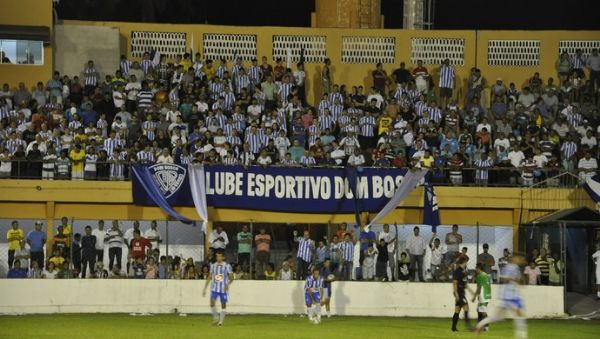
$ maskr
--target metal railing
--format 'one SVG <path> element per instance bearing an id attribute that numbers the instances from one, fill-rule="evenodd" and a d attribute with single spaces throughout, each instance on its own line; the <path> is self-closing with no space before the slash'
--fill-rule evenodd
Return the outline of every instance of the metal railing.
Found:
<path id="1" fill-rule="evenodd" d="M 493 167 L 484 169 L 473 167 L 464 167 L 460 170 L 461 176 L 451 176 L 452 169 L 448 167 L 433 167 L 430 179 L 435 185 L 448 186 L 469 186 L 524 187 L 577 187 L 581 182 L 581 170 L 567 171 L 561 168 L 541 168 L 533 170 L 533 180 L 523 180 L 523 169 L 512 167 Z M 44 164 L 49 164 L 43 161 L 23 160 L 11 160 L 11 172 L 0 172 L 0 179 L 34 179 L 57 180 L 72 180 L 71 164 L 67 172 L 59 172 L 57 166 L 54 166 L 54 170 L 48 171 L 44 169 Z M 117 180 L 131 180 L 131 166 L 137 162 L 123 161 L 119 163 L 123 168 L 123 177 L 113 177 L 110 170 L 111 162 L 96 161 L 96 172 L 84 172 L 83 180 L 96 180 L 100 181 Z M 268 167 L 282 167 L 331 168 L 343 168 L 343 166 L 326 166 L 322 165 L 306 166 L 299 165 L 293 166 L 286 166 L 279 164 L 275 164 Z M 367 168 L 394 168 L 393 165 L 388 167 L 364 167 Z M 206 162 L 205 166 L 217 165 Z M 404 170 L 409 167 L 399 167 Z M 485 172 L 488 175 L 480 175 Z"/>

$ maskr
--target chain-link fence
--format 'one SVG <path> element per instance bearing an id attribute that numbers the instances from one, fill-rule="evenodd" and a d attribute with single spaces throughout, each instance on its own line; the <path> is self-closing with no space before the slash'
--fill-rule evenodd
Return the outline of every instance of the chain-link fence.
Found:
<path id="1" fill-rule="evenodd" d="M 157 243 L 152 241 L 154 249 L 158 248 L 158 253 L 153 254 L 159 257 L 166 256 L 174 258 L 179 257 L 182 261 L 191 259 L 199 268 L 204 257 L 204 235 L 200 227 L 174 221 L 156 220 L 156 231 L 161 239 Z M 114 255 L 113 264 L 119 261 L 123 271 L 127 272 L 129 248 L 125 243 L 130 243 L 133 236 L 134 220 L 117 220 L 123 237 L 122 245 L 116 247 L 121 249 L 120 256 Z M 3 236 L 0 240 L 0 277 L 5 277 L 9 268 L 9 249 L 9 245 L 7 235 L 12 226 L 13 219 L 0 219 L 0 232 Z M 72 234 L 66 238 L 70 238 L 78 234 L 82 236 L 85 234 L 85 227 L 89 225 L 95 234 L 105 234 L 113 225 L 113 219 L 105 219 L 103 228 L 100 233 L 96 233 L 100 230 L 99 220 L 87 220 L 67 219 L 67 224 L 72 227 Z M 44 249 L 44 258 L 48 259 L 52 254 L 52 248 L 55 242 L 53 238 L 58 232 L 58 228 L 62 223 L 61 219 L 53 220 L 53 229 Z M 25 237 L 33 230 L 36 220 L 28 219 L 18 219 L 18 228 L 22 229 Z M 103 253 L 97 259 L 102 261 L 105 269 L 109 269 L 109 243 L 105 240 Z M 140 220 L 139 229 L 142 236 L 149 236 L 151 220 Z M 77 253 L 73 259 L 73 251 L 69 250 L 76 247 L 70 246 L 63 256 L 71 262 L 77 261 Z M 43 219 L 42 231 L 47 234 L 47 225 Z M 74 240 L 70 239 L 68 243 Z"/>
<path id="2" fill-rule="evenodd" d="M 262 227 L 271 238 L 269 261 L 273 266 L 275 271 L 281 269 L 283 262 L 291 258 L 292 265 L 297 253 L 297 243 L 293 241 L 295 236 L 300 236 L 305 229 L 309 231 L 311 239 L 315 240 L 315 246 L 321 240 L 329 240 L 325 244 L 330 246 L 330 240 L 338 232 L 339 224 L 280 224 L 245 222 L 238 223 L 214 223 L 214 229 L 220 228 L 227 234 L 229 242 L 225 250 L 227 261 L 235 265 L 244 260 L 244 256 L 238 256 L 240 247 L 238 239 L 244 239 L 249 236 L 243 232 L 243 227 L 246 226 L 251 238 L 250 259 L 248 264 L 240 268 L 246 271 L 248 279 L 262 276 L 261 268 L 257 270 L 256 265 L 257 256 L 255 238 Z M 469 257 L 468 267 L 469 271 L 474 271 L 477 256 L 483 252 L 484 244 L 487 244 L 489 254 L 495 262 L 491 269 L 493 280 L 497 281 L 499 266 L 505 249 L 512 253 L 513 249 L 513 226 L 505 226 L 459 225 L 458 233 L 462 236 L 462 240 L 458 246 L 459 250 Z M 432 236 L 431 227 L 424 225 L 390 225 L 390 233 L 395 235 L 397 230 L 397 250 L 393 261 L 398 262 L 401 252 L 406 252 L 406 241 L 413 233 L 413 227 L 420 226 L 420 235 L 429 243 Z M 448 281 L 450 275 L 441 275 L 435 277 L 431 269 L 431 250 L 427 249 L 424 259 L 424 280 Z M 445 242 L 446 235 L 452 231 L 452 225 L 439 225 L 437 230 L 436 238 L 440 239 L 440 250 L 445 256 L 448 246 Z M 348 226 L 347 231 L 353 234 L 354 239 L 358 241 L 360 230 L 352 226 Z M 378 235 L 383 229 L 383 224 L 371 225 L 371 230 Z M 355 265 L 359 266 L 357 255 Z M 249 248 L 242 246 L 244 252 Z M 388 268 L 388 276 L 392 272 Z"/>

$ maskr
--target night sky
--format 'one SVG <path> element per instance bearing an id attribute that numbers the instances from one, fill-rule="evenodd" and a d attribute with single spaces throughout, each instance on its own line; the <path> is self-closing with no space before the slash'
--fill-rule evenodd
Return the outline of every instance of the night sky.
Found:
<path id="1" fill-rule="evenodd" d="M 182 23 L 205 23 L 221 25 L 260 26 L 285 26 L 310 27 L 310 14 L 314 9 L 314 0 L 140 0 L 62 0 L 58 8 L 59 17 L 63 19 L 76 19 L 83 20 Z M 435 29 L 559 29 L 600 30 L 600 12 L 592 9 L 598 6 L 598 0 L 572 0 L 561 2 L 549 0 L 437 0 L 435 7 Z M 385 28 L 402 28 L 402 0 L 382 0 L 382 13 L 385 17 Z M 562 5 L 551 5 L 558 2 Z"/>

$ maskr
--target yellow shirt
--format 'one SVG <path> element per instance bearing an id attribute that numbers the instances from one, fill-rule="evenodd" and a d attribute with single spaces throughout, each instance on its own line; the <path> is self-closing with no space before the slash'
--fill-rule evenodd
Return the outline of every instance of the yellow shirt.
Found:
<path id="1" fill-rule="evenodd" d="M 216 73 L 216 69 L 213 67 L 203 67 L 203 69 L 202 69 L 205 75 L 207 80 L 211 80 L 215 75 Z"/>
<path id="2" fill-rule="evenodd" d="M 85 153 L 82 149 L 78 152 L 74 149 L 70 151 L 69 156 L 73 162 L 72 165 L 72 171 L 83 171 L 85 163 L 84 164 Z M 65 229 L 65 233 L 66 235 L 66 231 Z"/>
<path id="3" fill-rule="evenodd" d="M 434 161 L 434 157 L 430 156 L 428 158 L 422 157 L 421 157 L 420 161 L 423 165 L 424 166 L 428 168 L 431 168 Z"/>
<path id="4" fill-rule="evenodd" d="M 382 134 L 384 132 L 388 133 L 389 128 L 393 121 L 391 117 L 382 117 L 381 119 L 380 117 L 379 123 L 378 134 Z"/>
<path id="5" fill-rule="evenodd" d="M 20 240 L 24 240 L 24 231 L 21 229 L 17 228 L 16 230 L 11 227 L 8 231 L 7 234 L 7 240 L 11 238 L 19 238 L 17 239 L 8 241 L 9 245 L 9 250 L 15 250 L 20 248 Z"/>
<path id="6" fill-rule="evenodd" d="M 183 66 L 183 71 L 186 72 L 187 72 L 190 67 L 192 67 L 192 63 L 191 60 L 185 59 L 183 59 L 180 63 L 181 66 Z"/>
<path id="7" fill-rule="evenodd" d="M 53 256 L 48 261 L 53 263 L 54 264 L 56 269 L 59 270 L 62 268 L 62 264 L 63 264 L 65 260 L 63 257 L 59 257 Z"/>

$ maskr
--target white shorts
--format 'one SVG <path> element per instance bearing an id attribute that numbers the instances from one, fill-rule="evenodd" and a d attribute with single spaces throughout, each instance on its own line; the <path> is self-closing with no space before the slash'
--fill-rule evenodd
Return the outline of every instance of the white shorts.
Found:
<path id="1" fill-rule="evenodd" d="M 484 303 L 479 303 L 477 308 L 477 312 L 483 313 L 487 313 L 488 305 L 488 303 L 486 302 Z"/>

